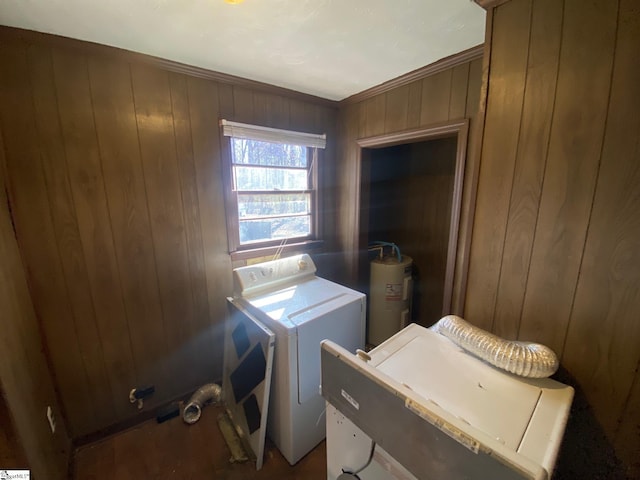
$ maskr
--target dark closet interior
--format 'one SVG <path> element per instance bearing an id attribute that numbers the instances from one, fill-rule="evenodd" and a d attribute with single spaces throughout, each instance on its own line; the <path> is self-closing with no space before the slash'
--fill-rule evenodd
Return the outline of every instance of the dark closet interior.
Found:
<path id="1" fill-rule="evenodd" d="M 368 191 L 361 198 L 361 209 L 363 213 L 362 238 L 367 244 L 372 241 L 385 241 L 397 244 L 403 254 L 413 258 L 414 289 L 411 321 L 428 327 L 442 317 L 451 221 L 456 166 L 457 136 L 450 136 L 387 147 L 362 149 L 362 168 L 363 192 Z M 361 268 L 360 284 L 368 293 L 369 271 L 368 265 Z"/>

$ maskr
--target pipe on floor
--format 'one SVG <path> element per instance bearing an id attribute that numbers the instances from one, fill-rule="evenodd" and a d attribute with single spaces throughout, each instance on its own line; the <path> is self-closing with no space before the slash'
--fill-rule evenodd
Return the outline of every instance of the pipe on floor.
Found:
<path id="1" fill-rule="evenodd" d="M 202 386 L 193 394 L 183 412 L 183 419 L 186 424 L 193 424 L 199 420 L 203 406 L 212 402 L 218 403 L 221 401 L 222 391 L 221 387 L 215 383 L 211 383 Z"/>

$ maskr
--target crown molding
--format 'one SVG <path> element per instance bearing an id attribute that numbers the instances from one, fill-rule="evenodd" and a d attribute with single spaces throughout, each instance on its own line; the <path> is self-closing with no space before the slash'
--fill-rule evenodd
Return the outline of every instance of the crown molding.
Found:
<path id="1" fill-rule="evenodd" d="M 456 66 L 483 57 L 483 44 L 445 58 L 348 97 L 340 101 L 336 101 L 269 84 L 157 57 L 97 43 L 46 33 L 12 27 L 0 26 L 0 39 L 10 41 L 76 50 L 85 54 L 98 55 L 126 62 L 146 64 L 168 71 L 246 88 L 299 100 L 331 108 L 338 108 L 361 101 Z M 489 0 L 475 0 L 479 3 L 489 3 Z M 509 0 L 496 0 L 492 3 L 502 3 Z"/>
<path id="2" fill-rule="evenodd" d="M 477 4 L 486 10 L 489 10 L 507 2 L 511 0 L 474 0 Z"/>
<path id="3" fill-rule="evenodd" d="M 125 62 L 147 64 L 168 71 L 218 82 L 248 88 L 267 93 L 278 95 L 332 108 L 338 108 L 338 102 L 278 86 L 185 64 L 145 54 L 135 52 L 115 47 L 67 37 L 12 27 L 0 26 L 0 39 L 6 41 L 20 42 L 28 44 L 35 44 L 75 50 L 87 54 L 104 56 Z"/>
<path id="4" fill-rule="evenodd" d="M 481 44 L 476 46 L 442 59 L 438 61 L 410 72 L 341 100 L 338 104 L 341 107 L 360 102 L 388 91 L 405 85 L 459 65 L 483 57 L 484 45 Z"/>

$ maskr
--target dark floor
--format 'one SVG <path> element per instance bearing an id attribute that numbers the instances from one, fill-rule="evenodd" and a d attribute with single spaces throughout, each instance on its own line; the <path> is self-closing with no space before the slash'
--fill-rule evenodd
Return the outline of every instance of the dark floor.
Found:
<path id="1" fill-rule="evenodd" d="M 254 463 L 229 464 L 230 452 L 217 426 L 217 418 L 222 411 L 222 407 L 208 406 L 203 410 L 201 419 L 194 425 L 186 425 L 179 416 L 159 425 L 153 420 L 93 444 L 77 449 L 73 466 L 74 480 L 141 480 L 183 480 L 218 479 L 223 480 L 264 479 L 305 480 L 326 479 L 326 450 L 324 441 L 292 468 L 274 445 L 267 440 L 263 469 L 256 473 Z M 615 480 L 640 479 L 636 474 L 627 475 L 590 411 L 582 393 L 577 389 L 563 444 L 553 476 L 553 480 Z M 0 448 L 3 442 L 0 434 Z"/>
<path id="2" fill-rule="evenodd" d="M 75 454 L 73 469 L 75 480 L 125 480 L 129 479 L 144 480 L 162 479 L 191 480 L 210 479 L 231 480 L 254 479 L 326 479 L 326 452 L 324 441 L 293 467 L 289 465 L 274 445 L 267 439 L 263 469 L 256 473 L 255 463 L 233 464 L 229 462 L 230 452 L 218 428 L 217 417 L 222 411 L 221 407 L 210 406 L 205 408 L 199 421 L 192 425 L 185 424 L 180 417 L 159 424 L 152 420 L 126 431 L 78 449 Z"/>

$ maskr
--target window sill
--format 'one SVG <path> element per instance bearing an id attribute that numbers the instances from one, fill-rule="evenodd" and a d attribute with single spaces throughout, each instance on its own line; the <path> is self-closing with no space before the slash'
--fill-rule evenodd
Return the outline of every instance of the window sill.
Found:
<path id="1" fill-rule="evenodd" d="M 285 246 L 272 246 L 249 249 L 238 250 L 230 253 L 231 261 L 244 260 L 260 257 L 273 255 L 279 251 L 280 253 L 305 252 L 319 248 L 324 244 L 324 240 L 309 240 L 307 241 L 299 242 L 283 245 Z"/>

